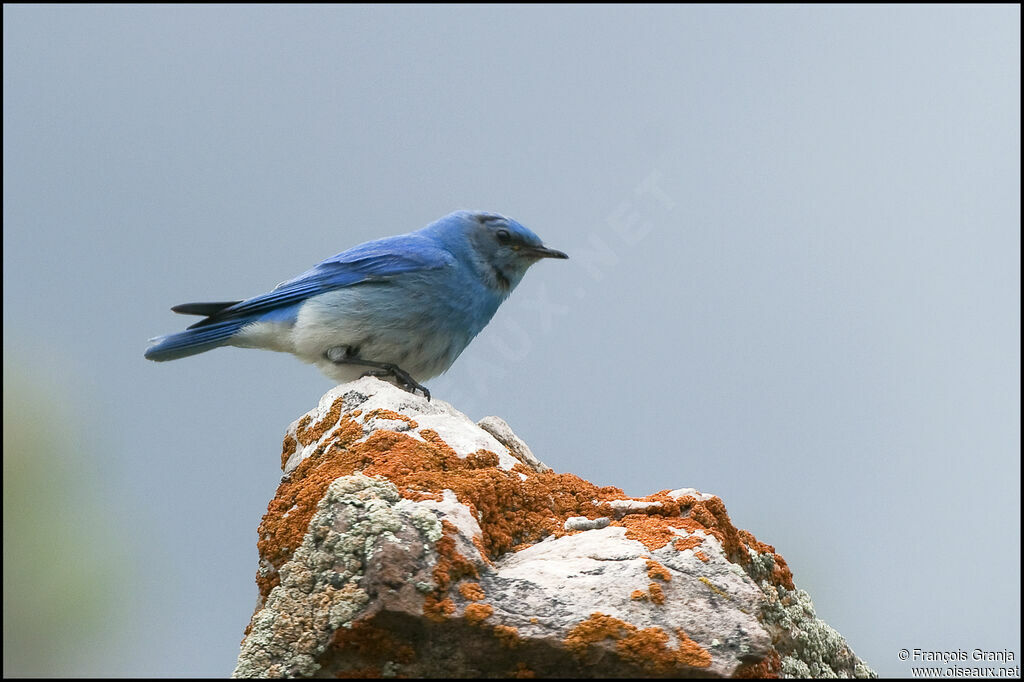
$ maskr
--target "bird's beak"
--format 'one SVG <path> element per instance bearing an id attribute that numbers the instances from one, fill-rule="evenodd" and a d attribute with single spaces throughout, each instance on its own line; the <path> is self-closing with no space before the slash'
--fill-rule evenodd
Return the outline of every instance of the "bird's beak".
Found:
<path id="1" fill-rule="evenodd" d="M 531 246 L 523 249 L 527 254 L 539 258 L 545 258 L 568 259 L 568 255 L 563 252 L 543 246 Z"/>

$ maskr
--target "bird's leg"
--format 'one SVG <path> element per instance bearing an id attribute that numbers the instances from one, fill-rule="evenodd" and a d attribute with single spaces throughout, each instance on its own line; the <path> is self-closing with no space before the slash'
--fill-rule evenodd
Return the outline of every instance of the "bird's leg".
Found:
<path id="1" fill-rule="evenodd" d="M 360 376 L 389 377 L 394 377 L 403 388 L 412 394 L 418 389 L 429 402 L 430 400 L 430 393 L 428 389 L 415 381 L 409 373 L 392 363 L 382 363 L 366 360 L 358 356 L 358 349 L 346 346 L 338 346 L 328 349 L 325 353 L 326 359 L 336 364 L 351 364 L 374 368 L 365 372 Z"/>
<path id="2" fill-rule="evenodd" d="M 392 376 L 401 384 L 403 388 L 413 394 L 418 389 L 429 402 L 431 398 L 429 390 L 417 382 L 406 372 L 397 366 L 389 363 L 380 363 L 379 368 L 366 371 L 361 376 L 385 377 Z M 362 361 L 358 364 L 370 365 L 369 361 Z M 378 363 L 372 363 L 376 366 Z"/>

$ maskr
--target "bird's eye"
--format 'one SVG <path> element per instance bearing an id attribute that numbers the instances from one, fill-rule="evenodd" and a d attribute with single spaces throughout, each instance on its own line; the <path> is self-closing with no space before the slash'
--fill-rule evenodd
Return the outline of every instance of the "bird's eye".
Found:
<path id="1" fill-rule="evenodd" d="M 511 242 L 511 235 L 509 231 L 505 229 L 498 229 L 496 235 L 497 241 L 501 244 L 507 244 Z"/>

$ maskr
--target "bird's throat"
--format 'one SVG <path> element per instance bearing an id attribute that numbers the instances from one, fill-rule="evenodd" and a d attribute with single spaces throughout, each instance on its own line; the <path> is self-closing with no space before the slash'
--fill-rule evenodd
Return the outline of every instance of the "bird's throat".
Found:
<path id="1" fill-rule="evenodd" d="M 492 267 L 495 275 L 496 287 L 497 288 L 506 293 L 511 290 L 511 281 L 499 267 Z"/>

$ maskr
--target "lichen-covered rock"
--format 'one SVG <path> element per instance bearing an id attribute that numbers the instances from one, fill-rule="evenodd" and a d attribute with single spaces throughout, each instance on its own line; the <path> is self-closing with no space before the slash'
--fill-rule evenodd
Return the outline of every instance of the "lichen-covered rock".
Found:
<path id="1" fill-rule="evenodd" d="M 874 676 L 837 633 L 816 617 L 808 595 L 795 587 L 784 559 L 749 533 L 733 527 L 721 499 L 686 487 L 633 500 L 614 487 L 597 487 L 571 474 L 557 474 L 541 463 L 502 420 L 489 416 L 478 425 L 442 401 L 429 402 L 371 377 L 331 389 L 314 410 L 290 426 L 281 457 L 285 475 L 259 529 L 259 603 L 243 641 L 235 676 L 355 677 L 388 676 L 419 677 L 693 677 Z"/>

